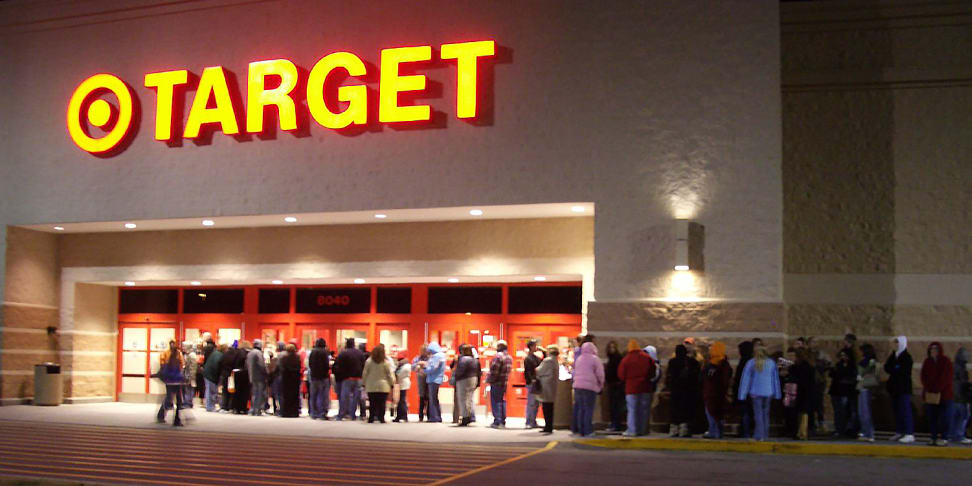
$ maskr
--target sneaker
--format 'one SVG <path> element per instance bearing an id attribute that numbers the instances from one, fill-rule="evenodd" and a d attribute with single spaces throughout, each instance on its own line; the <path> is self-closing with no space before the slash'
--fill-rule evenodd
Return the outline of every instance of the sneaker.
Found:
<path id="1" fill-rule="evenodd" d="M 909 434 L 901 437 L 898 441 L 900 443 L 913 443 L 915 442 L 915 438 L 913 435 Z"/>
<path id="2" fill-rule="evenodd" d="M 943 447 L 948 445 L 948 441 L 943 439 L 939 439 L 935 441 L 935 445 L 937 446 L 941 446 Z"/>
<path id="3" fill-rule="evenodd" d="M 497 424 L 493 423 L 495 424 L 491 424 L 489 427 L 493 429 L 497 429 L 501 428 L 501 426 Z"/>
<path id="4" fill-rule="evenodd" d="M 590 438 L 594 438 L 595 436 L 595 434 L 593 433 L 589 433 L 591 434 L 582 435 L 581 438 L 586 438 L 584 439 Z"/>
<path id="5" fill-rule="evenodd" d="M 898 441 L 904 436 L 901 434 L 896 434 L 889 438 L 889 441 L 896 442 L 894 441 Z"/>
<path id="6" fill-rule="evenodd" d="M 632 437 L 636 437 L 636 434 L 627 432 L 624 432 L 622 435 L 622 436 L 630 438 Z"/>
<path id="7" fill-rule="evenodd" d="M 859 436 L 857 440 L 859 441 L 870 442 L 874 442 L 874 438 L 870 437 L 866 437 L 862 435 L 860 436 Z"/>
<path id="8" fill-rule="evenodd" d="M 962 438 L 960 442 L 962 444 L 972 444 L 972 439 L 968 438 Z"/>

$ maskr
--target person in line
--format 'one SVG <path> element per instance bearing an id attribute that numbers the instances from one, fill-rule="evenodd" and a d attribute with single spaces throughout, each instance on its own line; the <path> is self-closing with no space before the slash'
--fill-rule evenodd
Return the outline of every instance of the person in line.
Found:
<path id="1" fill-rule="evenodd" d="M 727 396 L 732 382 L 732 370 L 727 358 L 725 343 L 717 341 L 709 348 L 709 359 L 702 372 L 703 388 L 703 401 L 709 429 L 704 437 L 718 439 L 723 438 L 724 424 L 724 419 L 728 406 Z"/>
<path id="2" fill-rule="evenodd" d="M 238 341 L 234 341 L 231 345 L 226 348 L 220 361 L 220 386 L 221 390 L 220 403 L 220 412 L 227 413 L 232 413 L 231 409 L 235 393 L 236 387 L 229 387 L 229 378 L 233 375 L 234 365 L 238 352 Z M 234 376 L 234 383 L 236 381 Z"/>
<path id="3" fill-rule="evenodd" d="M 845 347 L 838 352 L 837 361 L 830 372 L 831 381 L 829 393 L 831 397 L 834 416 L 834 437 L 854 437 L 857 433 L 853 428 L 853 416 L 851 412 L 852 408 L 856 407 L 856 389 L 858 373 L 856 365 L 853 361 L 853 348 Z"/>
<path id="4" fill-rule="evenodd" d="M 236 389 L 231 406 L 234 414 L 247 414 L 249 411 L 248 403 L 251 397 L 251 390 L 249 376 L 246 364 L 248 355 L 251 349 L 250 341 L 242 340 L 238 342 L 238 351 L 234 356 L 233 368 L 235 385 Z"/>
<path id="5" fill-rule="evenodd" d="M 753 345 L 752 341 L 744 341 L 736 345 L 740 358 L 734 373 L 731 394 L 732 392 L 733 405 L 740 418 L 739 437 L 744 438 L 748 438 L 752 437 L 753 429 L 753 411 L 750 399 L 742 400 L 738 399 L 739 393 L 739 389 L 742 373 L 746 365 L 753 357 Z"/>
<path id="6" fill-rule="evenodd" d="M 428 422 L 433 423 L 442 423 L 441 408 L 439 401 L 439 389 L 444 378 L 446 363 L 446 357 L 438 343 L 432 342 L 427 345 L 427 349 L 429 353 L 428 365 L 426 367 L 426 383 L 428 390 L 429 407 L 428 416 Z"/>
<path id="7" fill-rule="evenodd" d="M 394 422 L 408 422 L 408 415 L 409 411 L 407 399 L 407 393 L 411 387 L 411 373 L 412 367 L 408 360 L 404 350 L 400 354 L 395 371 L 395 377 L 398 384 L 399 392 L 399 397 Z"/>
<path id="8" fill-rule="evenodd" d="M 506 402 L 505 397 L 509 376 L 512 369 L 512 359 L 507 352 L 507 343 L 503 340 L 499 340 L 496 345 L 496 353 L 491 362 L 489 372 L 487 376 L 487 383 L 490 388 L 490 402 L 494 420 L 490 427 L 493 428 L 506 428 Z"/>
<path id="9" fill-rule="evenodd" d="M 469 344 L 462 344 L 459 349 L 459 355 L 454 373 L 459 406 L 458 415 L 461 419 L 458 425 L 464 427 L 471 424 L 474 420 L 474 402 L 475 390 L 480 386 L 481 372 L 479 361 L 473 357 L 472 348 Z"/>
<path id="10" fill-rule="evenodd" d="M 818 346 L 814 337 L 810 336 L 805 340 L 810 357 L 810 361 L 814 369 L 814 388 L 811 400 L 811 410 L 809 421 L 808 430 L 812 433 L 823 432 L 824 414 L 824 407 L 823 405 L 827 382 L 826 377 L 828 376 L 831 365 L 831 358 L 822 348 Z"/>
<path id="11" fill-rule="evenodd" d="M 368 410 L 367 397 L 367 393 L 363 390 L 359 390 L 358 401 L 359 416 L 363 421 L 366 416 Z M 362 371 L 367 361 L 370 357 L 370 353 L 367 348 L 367 344 L 363 342 L 358 344 L 358 348 L 361 353 L 361 363 Z"/>
<path id="12" fill-rule="evenodd" d="M 270 392 L 273 404 L 273 415 L 280 416 L 282 412 L 281 387 L 282 382 L 279 365 L 279 359 L 286 351 L 286 344 L 282 341 L 276 342 L 276 354 L 271 355 L 270 362 L 268 366 L 268 371 L 271 389 Z"/>
<path id="13" fill-rule="evenodd" d="M 330 404 L 330 354 L 324 338 L 318 338 L 315 342 L 313 348 L 308 357 L 309 382 L 309 402 L 308 406 L 311 419 L 317 419 L 328 420 L 328 412 Z"/>
<path id="14" fill-rule="evenodd" d="M 696 340 L 692 337 L 686 337 L 683 341 L 683 346 L 685 346 L 686 350 L 688 356 L 694 358 L 698 363 L 701 370 L 702 364 L 706 361 L 700 350 L 696 344 Z"/>
<path id="15" fill-rule="evenodd" d="M 296 345 L 292 344 L 287 344 L 284 351 L 278 355 L 278 368 L 280 383 L 280 399 L 281 405 L 280 416 L 287 418 L 299 417 L 300 413 L 301 361 Z"/>
<path id="16" fill-rule="evenodd" d="M 524 374 L 525 386 L 527 390 L 526 425 L 527 430 L 539 427 L 536 420 L 539 405 L 539 401 L 536 395 L 532 392 L 532 388 L 533 383 L 536 378 L 536 369 L 542 361 L 542 357 L 537 355 L 542 353 L 538 349 L 538 342 L 532 339 L 528 341 L 526 349 L 526 355 L 524 359 Z"/>
<path id="17" fill-rule="evenodd" d="M 335 362 L 335 375 L 341 375 L 342 387 L 337 420 L 342 420 L 347 416 L 351 421 L 355 420 L 361 393 L 360 389 L 364 362 L 363 353 L 356 347 L 354 338 L 346 338 L 345 348 L 338 356 Z M 362 414 L 361 419 L 365 419 Z"/>
<path id="18" fill-rule="evenodd" d="M 182 349 L 184 360 L 184 365 L 183 372 L 185 379 L 185 384 L 183 388 L 183 407 L 188 408 L 193 408 L 193 404 L 196 393 L 195 384 L 199 366 L 198 358 L 193 343 L 185 340 L 182 344 Z"/>
<path id="19" fill-rule="evenodd" d="M 666 387 L 671 396 L 671 413 L 669 433 L 670 437 L 691 437 L 689 423 L 698 407 L 698 385 L 700 381 L 700 368 L 699 363 L 688 351 L 686 345 L 676 345 L 674 358 L 669 361 L 666 378 Z"/>
<path id="20" fill-rule="evenodd" d="M 860 420 L 858 414 L 858 409 L 856 387 L 854 388 L 849 396 L 848 412 L 849 411 L 846 436 L 855 437 L 860 429 Z M 852 333 L 845 334 L 842 349 L 847 351 L 850 357 L 850 364 L 855 368 L 862 358 L 862 354 L 858 345 L 856 335 Z"/>
<path id="21" fill-rule="evenodd" d="M 185 360 L 183 354 L 174 340 L 170 340 L 168 349 L 160 354 L 158 377 L 165 383 L 166 393 L 157 415 L 157 423 L 165 423 L 166 410 L 174 403 L 175 418 L 172 426 L 184 426 L 179 415 L 179 410 L 183 408 L 183 398 L 182 387 L 185 381 L 185 377 L 182 371 L 185 365 Z"/>
<path id="22" fill-rule="evenodd" d="M 594 342 L 585 342 L 581 346 L 579 355 L 575 357 L 573 376 L 574 406 L 572 433 L 584 437 L 594 437 L 593 417 L 596 398 L 603 388 L 605 379 L 604 366 L 598 356 L 598 350 Z"/>
<path id="23" fill-rule="evenodd" d="M 954 370 L 953 389 L 954 399 L 950 425 L 949 440 L 962 444 L 972 444 L 972 439 L 967 438 L 965 434 L 970 415 L 969 403 L 972 398 L 972 387 L 970 387 L 967 365 L 969 358 L 969 352 L 964 347 L 960 347 L 956 353 L 954 361 Z"/>
<path id="24" fill-rule="evenodd" d="M 251 400 L 249 414 L 255 416 L 262 416 L 266 407 L 267 401 L 267 388 L 268 372 L 262 346 L 262 341 L 256 338 L 253 342 L 252 350 L 248 353 L 246 361 L 246 366 L 250 381 L 251 389 Z"/>
<path id="25" fill-rule="evenodd" d="M 378 344 L 371 351 L 368 359 L 363 367 L 362 382 L 368 397 L 369 410 L 368 423 L 380 422 L 385 423 L 386 404 L 389 392 L 394 388 L 395 380 L 392 368 L 385 355 L 385 348 L 383 344 Z"/>
<path id="26" fill-rule="evenodd" d="M 625 384 L 618 376 L 618 368 L 624 356 L 619 350 L 616 341 L 610 340 L 606 346 L 605 351 L 607 360 L 605 367 L 605 385 L 608 403 L 610 418 L 610 424 L 607 430 L 609 432 L 617 432 L 621 431 L 624 423 L 626 410 L 626 399 Z"/>
<path id="27" fill-rule="evenodd" d="M 858 415 L 861 425 L 858 440 L 870 442 L 874 442 L 874 428 L 871 407 L 874 395 L 879 386 L 878 364 L 874 348 L 871 344 L 865 343 L 860 348 L 862 358 L 858 365 L 858 369 L 860 378 L 857 384 L 858 396 Z"/>
<path id="28" fill-rule="evenodd" d="M 810 363 L 809 354 L 806 348 L 795 348 L 792 354 L 792 364 L 788 369 L 788 385 L 795 386 L 795 394 L 793 402 L 788 409 L 788 435 L 797 440 L 809 440 L 809 415 L 812 410 L 812 401 L 814 386 L 814 369 Z"/>
<path id="29" fill-rule="evenodd" d="M 419 422 L 424 422 L 429 403 L 426 370 L 428 363 L 429 356 L 427 346 L 423 345 L 420 349 L 419 353 L 413 360 L 412 367 L 415 371 L 415 381 L 417 385 L 417 389 L 419 400 L 418 416 Z"/>
<path id="30" fill-rule="evenodd" d="M 953 390 L 954 370 L 952 361 L 944 354 L 941 343 L 933 342 L 927 347 L 927 356 L 922 365 L 921 375 L 922 392 L 930 434 L 930 445 L 939 446 L 946 446 L 948 442 L 946 438 L 948 436 L 949 414 L 954 396 Z"/>
<path id="31" fill-rule="evenodd" d="M 781 398 L 780 382 L 776 364 L 767 354 L 765 347 L 760 343 L 754 347 L 754 358 L 746 363 L 741 379 L 738 394 L 738 400 L 752 399 L 753 415 L 755 423 L 753 438 L 758 441 L 768 440 L 770 400 Z"/>
<path id="32" fill-rule="evenodd" d="M 907 349 L 907 338 L 902 335 L 895 338 L 892 342 L 894 349 L 885 362 L 884 369 L 888 376 L 886 387 L 891 397 L 894 408 L 894 413 L 896 425 L 896 432 L 889 440 L 904 443 L 911 443 L 915 442 L 911 399 L 913 391 L 912 384 L 912 374 L 913 360 Z"/>
<path id="33" fill-rule="evenodd" d="M 654 360 L 644 351 L 640 348 L 635 338 L 628 341 L 627 352 L 618 365 L 616 372 L 616 377 L 623 385 L 627 408 L 627 429 L 623 435 L 627 437 L 646 435 L 654 384 L 653 380 L 656 374 L 656 365 Z"/>
<path id="34" fill-rule="evenodd" d="M 215 412 L 218 399 L 218 385 L 220 382 L 220 362 L 226 349 L 225 343 L 217 349 L 215 348 L 210 352 L 203 365 L 203 371 L 205 382 L 205 408 L 207 412 Z M 212 340 L 206 346 L 213 346 Z"/>
<path id="35" fill-rule="evenodd" d="M 536 370 L 536 377 L 533 383 L 533 390 L 541 404 L 544 421 L 544 426 L 541 432 L 545 435 L 549 435 L 553 433 L 554 421 L 554 406 L 557 393 L 557 387 L 559 379 L 559 348 L 555 345 L 549 345 L 547 348 L 546 356 Z"/>

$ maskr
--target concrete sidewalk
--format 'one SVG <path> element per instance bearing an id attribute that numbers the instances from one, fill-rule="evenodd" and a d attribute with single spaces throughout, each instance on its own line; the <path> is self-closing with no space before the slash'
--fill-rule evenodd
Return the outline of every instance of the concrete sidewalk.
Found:
<path id="1" fill-rule="evenodd" d="M 822 441 L 769 440 L 760 442 L 742 439 L 721 440 L 659 437 L 655 438 L 625 438 L 616 436 L 612 437 L 576 440 L 576 444 L 613 449 L 724 452 L 734 452 L 776 454 L 852 456 L 927 459 L 949 459 L 972 460 L 972 447 L 965 445 L 950 445 L 946 447 L 934 447 L 920 441 L 910 445 L 881 441 L 870 443 L 836 440 Z"/>
<path id="2" fill-rule="evenodd" d="M 508 428 L 496 430 L 488 427 L 493 417 L 480 416 L 477 424 L 460 428 L 451 423 L 451 415 L 443 414 L 444 423 L 420 423 L 414 414 L 408 423 L 369 424 L 365 421 L 331 421 L 312 420 L 306 415 L 296 418 L 283 418 L 271 416 L 256 417 L 208 412 L 201 408 L 180 411 L 187 419 L 187 429 L 225 433 L 235 433 L 360 439 L 448 443 L 519 444 L 543 445 L 552 440 L 569 440 L 568 431 L 555 431 L 553 435 L 540 434 L 537 429 L 525 430 L 523 418 L 508 418 Z M 22 405 L 0 407 L 0 420 L 16 421 L 144 428 L 148 429 L 171 428 L 172 412 L 168 413 L 168 424 L 164 425 L 154 422 L 159 405 L 111 402 L 107 403 L 63 405 L 54 407 Z"/>

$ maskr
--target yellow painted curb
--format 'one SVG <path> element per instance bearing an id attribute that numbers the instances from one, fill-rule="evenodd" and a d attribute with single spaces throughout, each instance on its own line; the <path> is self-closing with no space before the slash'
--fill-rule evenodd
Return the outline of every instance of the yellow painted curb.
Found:
<path id="1" fill-rule="evenodd" d="M 932 447 L 925 445 L 883 445 L 836 443 L 798 442 L 769 442 L 710 440 L 650 439 L 579 439 L 574 443 L 612 449 L 703 451 L 714 452 L 737 452 L 804 455 L 829 455 L 929 459 L 949 459 L 968 460 L 972 459 L 972 448 L 964 447 Z"/>

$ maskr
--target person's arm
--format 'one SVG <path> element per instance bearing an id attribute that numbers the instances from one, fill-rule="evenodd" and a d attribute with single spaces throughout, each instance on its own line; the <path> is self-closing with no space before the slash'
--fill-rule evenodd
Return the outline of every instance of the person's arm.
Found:
<path id="1" fill-rule="evenodd" d="M 597 381 L 598 387 L 603 390 L 605 379 L 604 364 L 599 360 L 594 360 L 595 374 Z"/>
<path id="2" fill-rule="evenodd" d="M 370 372 L 370 367 L 367 362 L 366 362 L 362 372 L 362 383 L 366 383 L 368 379 Z"/>
<path id="3" fill-rule="evenodd" d="M 737 393 L 737 398 L 741 401 L 746 400 L 748 396 L 751 377 L 751 374 L 754 368 L 751 364 L 751 359 L 744 367 L 740 375 L 740 382 Z"/>
<path id="4" fill-rule="evenodd" d="M 772 381 L 774 397 L 775 399 L 779 399 L 782 397 L 780 381 L 778 374 L 777 368 L 776 368 L 775 364 L 771 367 L 772 373 Z"/>

